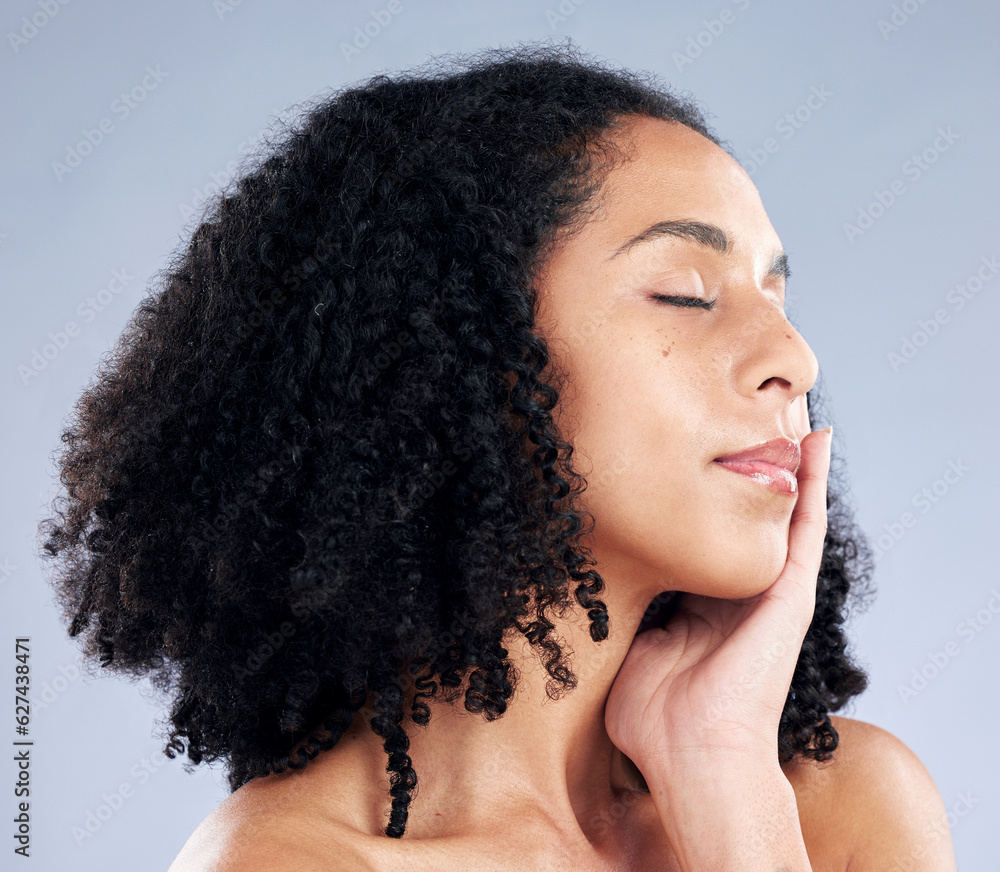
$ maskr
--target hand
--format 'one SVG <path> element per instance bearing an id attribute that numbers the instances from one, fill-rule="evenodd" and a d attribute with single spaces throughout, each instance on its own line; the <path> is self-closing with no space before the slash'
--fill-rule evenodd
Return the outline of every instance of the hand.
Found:
<path id="1" fill-rule="evenodd" d="M 826 491 L 832 436 L 826 430 L 809 433 L 801 442 L 802 459 L 798 473 L 799 495 L 791 517 L 786 564 L 775 582 L 762 593 L 745 599 L 733 600 L 681 593 L 666 628 L 652 628 L 637 634 L 613 684 L 606 703 L 605 722 L 610 739 L 642 770 L 645 761 L 704 762 L 728 751 L 740 759 L 777 765 L 777 738 L 779 722 L 803 639 L 814 612 L 816 584 L 826 532 Z"/>

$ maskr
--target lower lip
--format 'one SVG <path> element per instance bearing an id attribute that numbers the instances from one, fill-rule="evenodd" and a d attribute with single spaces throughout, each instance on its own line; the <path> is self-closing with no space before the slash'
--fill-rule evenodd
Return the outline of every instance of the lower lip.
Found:
<path id="1" fill-rule="evenodd" d="M 789 470 L 769 463 L 756 461 L 715 460 L 714 462 L 730 470 L 753 480 L 780 493 L 794 495 L 798 493 L 797 479 Z"/>

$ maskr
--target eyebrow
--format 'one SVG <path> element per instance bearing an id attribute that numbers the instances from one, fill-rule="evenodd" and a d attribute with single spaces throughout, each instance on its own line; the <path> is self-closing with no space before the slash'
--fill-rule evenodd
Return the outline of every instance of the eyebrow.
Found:
<path id="1" fill-rule="evenodd" d="M 638 245 L 644 244 L 666 236 L 691 240 L 724 255 L 728 255 L 732 250 L 732 244 L 725 231 L 717 226 L 694 220 L 683 219 L 657 222 L 629 239 L 613 252 L 606 260 L 610 260 Z M 788 258 L 784 251 L 776 251 L 767 272 L 767 277 L 782 277 L 787 281 L 791 274 L 788 264 Z"/>

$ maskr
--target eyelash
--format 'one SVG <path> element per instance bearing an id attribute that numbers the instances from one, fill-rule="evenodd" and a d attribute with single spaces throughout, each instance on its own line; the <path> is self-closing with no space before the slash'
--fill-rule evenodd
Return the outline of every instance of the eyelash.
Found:
<path id="1" fill-rule="evenodd" d="M 672 305 L 689 308 L 698 307 L 710 310 L 714 307 L 716 300 L 705 300 L 695 297 L 676 296 L 659 294 L 656 294 L 652 297 L 659 302 L 663 302 Z"/>

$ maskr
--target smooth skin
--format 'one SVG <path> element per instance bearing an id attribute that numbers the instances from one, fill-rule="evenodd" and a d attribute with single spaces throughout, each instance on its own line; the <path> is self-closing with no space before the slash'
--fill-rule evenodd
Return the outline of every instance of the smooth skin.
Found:
<path id="1" fill-rule="evenodd" d="M 605 583 L 612 634 L 595 644 L 578 610 L 555 623 L 580 684 L 556 703 L 545 697 L 547 675 L 526 640 L 513 633 L 507 641 L 519 688 L 505 716 L 492 723 L 438 701 L 428 727 L 408 727 L 419 782 L 403 840 L 385 838 L 388 781 L 381 742 L 360 717 L 338 744 L 299 772 L 254 779 L 223 802 L 192 835 L 169 872 L 362 869 L 621 870 L 883 872 L 898 863 L 908 872 L 946 872 L 956 869 L 941 796 L 923 765 L 904 743 L 872 724 L 834 716 L 842 740 L 832 762 L 778 765 L 775 736 L 801 641 L 811 618 L 824 534 L 829 435 L 809 430 L 805 396 L 819 373 L 814 353 L 785 317 L 781 245 L 749 177 L 721 148 L 683 125 L 641 117 L 615 135 L 630 159 L 609 172 L 592 219 L 552 251 L 538 277 L 538 330 L 548 341 L 554 365 L 569 376 L 555 414 L 589 483 L 583 503 L 596 519 L 588 544 Z M 713 460 L 779 436 L 802 442 L 798 494 L 783 494 L 723 467 Z M 674 231 L 622 250 L 624 242 L 665 220 L 713 225 L 729 240 L 725 252 Z M 683 592 L 668 629 L 637 630 L 651 600 L 664 590 Z M 651 791 L 637 791 L 635 765 Z"/>

